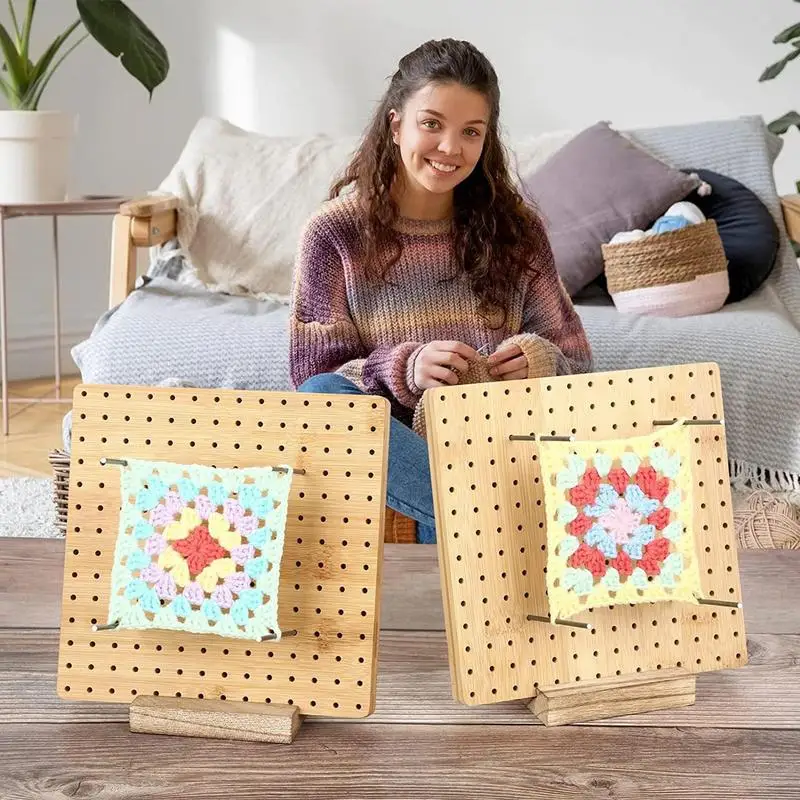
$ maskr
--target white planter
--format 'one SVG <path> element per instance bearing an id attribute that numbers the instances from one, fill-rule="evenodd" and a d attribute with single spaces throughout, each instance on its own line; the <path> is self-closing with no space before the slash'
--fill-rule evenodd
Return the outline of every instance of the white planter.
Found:
<path id="1" fill-rule="evenodd" d="M 7 111 L 0 111 L 0 204 L 47 202 L 57 202 L 66 200 L 71 144 L 78 122 L 74 115 L 53 111 Z"/>

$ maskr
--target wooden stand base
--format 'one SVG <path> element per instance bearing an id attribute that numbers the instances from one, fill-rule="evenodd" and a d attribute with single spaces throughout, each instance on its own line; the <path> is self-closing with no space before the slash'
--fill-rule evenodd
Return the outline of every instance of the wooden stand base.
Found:
<path id="1" fill-rule="evenodd" d="M 261 704 L 205 699 L 197 699 L 141 695 L 134 699 L 130 706 L 129 719 L 131 732 L 144 733 L 290 744 L 294 739 L 302 723 L 302 718 L 295 706 L 276 704 Z"/>
<path id="2" fill-rule="evenodd" d="M 610 678 L 584 684 L 557 685 L 540 689 L 528 707 L 547 727 L 622 716 L 691 705 L 695 702 L 695 691 L 696 677 L 679 669 L 672 669 Z"/>

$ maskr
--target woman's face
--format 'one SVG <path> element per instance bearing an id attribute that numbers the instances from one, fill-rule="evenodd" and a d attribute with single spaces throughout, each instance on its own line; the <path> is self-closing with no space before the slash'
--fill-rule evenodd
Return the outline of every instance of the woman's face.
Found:
<path id="1" fill-rule="evenodd" d="M 430 192 L 439 194 L 449 192 L 469 176 L 479 161 L 484 145 L 489 117 L 488 103 L 482 94 L 457 84 L 429 84 L 410 97 L 401 114 L 393 109 L 390 115 L 393 138 L 400 151 L 406 177 L 413 183 Z"/>

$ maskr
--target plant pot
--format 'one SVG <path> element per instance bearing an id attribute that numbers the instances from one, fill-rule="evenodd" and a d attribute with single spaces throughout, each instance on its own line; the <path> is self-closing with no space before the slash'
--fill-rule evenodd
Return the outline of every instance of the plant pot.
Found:
<path id="1" fill-rule="evenodd" d="M 66 199 L 71 145 L 77 122 L 74 115 L 53 111 L 0 111 L 0 204 L 34 203 L 39 202 L 58 202 Z"/>

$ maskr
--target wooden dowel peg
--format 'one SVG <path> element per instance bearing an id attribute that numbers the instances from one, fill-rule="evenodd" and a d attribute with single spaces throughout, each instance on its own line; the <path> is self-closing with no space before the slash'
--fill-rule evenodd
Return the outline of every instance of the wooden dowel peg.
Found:
<path id="1" fill-rule="evenodd" d="M 573 627 L 590 631 L 592 630 L 592 625 L 588 623 L 556 619 L 555 621 L 551 621 L 549 617 L 536 615 L 527 615 L 526 620 L 531 621 L 550 623 L 564 626 Z"/>
<path id="2" fill-rule="evenodd" d="M 526 435 L 519 435 L 511 434 L 508 439 L 511 441 L 574 441 L 574 436 L 570 435 L 538 435 L 534 434 Z"/>
<path id="3" fill-rule="evenodd" d="M 688 419 L 683 422 L 684 425 L 723 425 L 724 421 L 721 419 Z M 672 425 L 679 420 L 676 419 L 657 420 L 653 420 L 653 426 L 659 426 Z"/>
<path id="4" fill-rule="evenodd" d="M 94 632 L 112 630 L 116 629 L 120 625 L 118 620 L 111 623 L 102 625 L 98 624 L 92 625 L 92 631 Z"/>
<path id="5" fill-rule="evenodd" d="M 298 630 L 290 630 L 282 633 L 282 637 L 286 638 L 287 637 L 298 636 Z M 272 641 L 277 639 L 277 634 L 270 634 L 261 638 L 261 642 L 268 641 Z"/>
<path id="6" fill-rule="evenodd" d="M 718 600 L 706 598 L 699 598 L 698 600 L 699 604 L 741 609 L 743 604 L 739 601 L 732 601 Z"/>
<path id="7" fill-rule="evenodd" d="M 127 460 L 121 459 L 101 457 L 99 460 L 100 466 L 112 465 L 127 466 Z M 287 469 L 284 467 L 275 466 L 277 467 L 272 467 L 272 470 L 277 472 L 286 473 Z M 306 469 L 295 469 L 292 473 L 300 475 L 306 475 Z"/>

